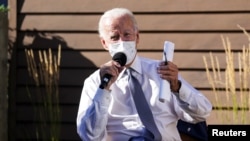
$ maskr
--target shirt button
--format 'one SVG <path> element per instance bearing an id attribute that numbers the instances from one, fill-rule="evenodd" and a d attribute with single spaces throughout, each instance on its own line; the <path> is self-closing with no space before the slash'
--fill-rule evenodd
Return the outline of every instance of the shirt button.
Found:
<path id="1" fill-rule="evenodd" d="M 190 126 L 187 130 L 189 133 L 191 130 Z"/>

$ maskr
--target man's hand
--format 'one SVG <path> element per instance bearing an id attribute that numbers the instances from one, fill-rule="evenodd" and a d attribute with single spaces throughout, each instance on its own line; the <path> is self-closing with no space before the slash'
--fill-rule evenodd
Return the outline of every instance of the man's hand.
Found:
<path id="1" fill-rule="evenodd" d="M 180 82 L 178 79 L 178 67 L 173 63 L 169 61 L 168 63 L 162 62 L 160 63 L 158 69 L 157 67 L 157 72 L 159 73 L 161 78 L 166 80 L 170 82 L 170 85 L 171 91 L 176 92 L 178 92 L 180 88 L 181 83 Z"/>
<path id="2" fill-rule="evenodd" d="M 114 82 L 117 78 L 119 74 L 119 73 L 125 68 L 118 63 L 118 62 L 112 60 L 100 66 L 100 76 L 101 80 L 102 80 L 105 74 L 108 74 L 112 76 L 109 82 L 105 88 L 105 89 L 109 90 L 110 87 L 113 82 L 114 84 Z"/>

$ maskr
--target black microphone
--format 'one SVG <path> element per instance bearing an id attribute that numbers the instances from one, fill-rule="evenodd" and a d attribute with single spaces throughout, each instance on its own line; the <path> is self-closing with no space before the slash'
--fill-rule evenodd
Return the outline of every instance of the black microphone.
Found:
<path id="1" fill-rule="evenodd" d="M 124 66 L 127 60 L 126 55 L 124 53 L 120 52 L 116 53 L 112 58 L 112 60 L 113 60 L 117 62 L 122 66 Z M 107 74 L 105 74 L 102 79 L 101 81 L 100 88 L 103 89 L 106 87 L 110 80 L 112 76 L 113 75 Z"/>

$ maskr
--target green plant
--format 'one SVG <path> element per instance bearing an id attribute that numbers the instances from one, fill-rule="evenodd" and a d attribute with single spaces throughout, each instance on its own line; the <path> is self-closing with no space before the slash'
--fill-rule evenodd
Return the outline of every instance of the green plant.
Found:
<path id="1" fill-rule="evenodd" d="M 37 140 L 55 141 L 59 141 L 60 127 L 60 115 L 59 94 L 59 89 L 58 87 L 60 67 L 61 52 L 61 48 L 59 45 L 58 50 L 58 55 L 54 57 L 50 47 L 48 51 L 38 51 L 38 59 L 32 49 L 25 49 L 26 57 L 28 68 L 29 76 L 33 79 L 36 86 L 36 92 L 31 94 L 29 87 L 27 88 L 29 97 L 30 97 L 33 104 L 35 115 L 35 121 L 38 121 L 38 124 L 36 126 L 36 136 Z"/>
<path id="2" fill-rule="evenodd" d="M 0 12 L 7 12 L 9 9 L 2 4 L 1 6 L 0 4 Z"/>
<path id="3" fill-rule="evenodd" d="M 228 123 L 230 120 L 230 124 L 250 124 L 249 114 L 250 116 L 250 93 L 249 89 L 250 87 L 249 83 L 250 77 L 250 37 L 246 30 L 240 26 L 238 26 L 245 34 L 248 38 L 249 42 L 249 46 L 247 47 L 243 46 L 242 51 L 237 54 L 239 56 L 235 56 L 235 52 L 233 52 L 231 48 L 231 44 L 229 39 L 222 36 L 222 40 L 225 53 L 226 64 L 225 71 L 222 71 L 219 61 L 217 56 L 214 56 L 210 51 L 210 62 L 211 66 L 208 65 L 208 62 L 204 56 L 203 57 L 206 69 L 208 81 L 212 88 L 215 97 L 215 101 L 214 107 L 218 107 L 216 108 L 221 111 L 217 113 L 218 118 L 220 119 L 222 123 Z"/>

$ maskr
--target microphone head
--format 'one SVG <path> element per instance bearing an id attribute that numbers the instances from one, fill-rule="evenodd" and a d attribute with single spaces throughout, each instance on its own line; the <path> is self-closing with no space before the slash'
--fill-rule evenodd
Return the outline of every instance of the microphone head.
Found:
<path id="1" fill-rule="evenodd" d="M 121 52 L 119 52 L 115 54 L 112 59 L 113 60 L 117 62 L 122 66 L 124 66 L 126 64 L 127 58 L 125 54 Z"/>

